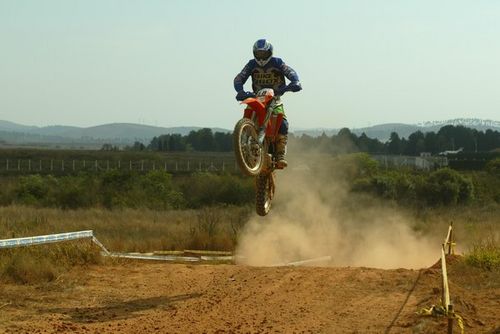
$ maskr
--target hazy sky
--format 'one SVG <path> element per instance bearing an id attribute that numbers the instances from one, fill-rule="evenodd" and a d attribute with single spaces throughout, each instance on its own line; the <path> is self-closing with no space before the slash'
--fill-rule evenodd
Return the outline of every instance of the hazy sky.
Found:
<path id="1" fill-rule="evenodd" d="M 298 72 L 304 89 L 298 93 L 285 95 L 284 102 L 292 128 L 328 127 L 359 127 L 390 122 L 414 123 L 423 121 L 467 117 L 500 120 L 500 1 L 494 0 L 413 0 L 320 1 L 152 0 L 143 1 L 119 0 L 0 0 L 0 119 L 40 126 L 56 124 L 86 126 L 118 122 L 129 122 L 163 126 L 203 126 L 231 128 L 242 115 L 242 108 L 234 99 L 233 78 L 252 56 L 252 45 L 257 38 L 268 38 L 275 46 L 275 55 L 282 58 Z"/>

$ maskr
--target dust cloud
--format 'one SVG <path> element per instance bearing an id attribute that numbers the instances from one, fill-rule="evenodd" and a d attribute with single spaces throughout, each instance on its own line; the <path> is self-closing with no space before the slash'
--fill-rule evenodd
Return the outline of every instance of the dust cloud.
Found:
<path id="1" fill-rule="evenodd" d="M 271 211 L 266 217 L 252 216 L 241 234 L 236 252 L 239 263 L 255 266 L 273 266 L 323 257 L 330 257 L 329 261 L 313 262 L 315 266 L 359 266 L 388 269 L 393 268 L 419 268 L 431 266 L 440 255 L 439 247 L 440 239 L 421 235 L 412 228 L 415 222 L 411 216 L 406 214 L 395 206 L 369 197 L 350 193 L 343 174 L 332 170 L 328 164 L 321 168 L 309 168 L 313 165 L 321 166 L 322 162 L 318 163 L 317 158 L 308 157 L 307 159 L 292 161 L 288 170 L 277 173 L 277 190 Z"/>

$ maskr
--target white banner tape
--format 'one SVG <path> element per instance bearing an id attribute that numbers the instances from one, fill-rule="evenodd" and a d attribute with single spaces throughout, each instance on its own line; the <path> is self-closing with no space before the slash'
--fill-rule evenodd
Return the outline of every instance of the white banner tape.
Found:
<path id="1" fill-rule="evenodd" d="M 86 231 L 82 231 L 65 233 L 46 235 L 30 237 L 8 239 L 0 240 L 0 248 L 10 248 L 26 246 L 42 244 L 58 242 L 63 241 L 73 240 L 85 238 L 93 238 L 93 230 L 88 230 Z"/>

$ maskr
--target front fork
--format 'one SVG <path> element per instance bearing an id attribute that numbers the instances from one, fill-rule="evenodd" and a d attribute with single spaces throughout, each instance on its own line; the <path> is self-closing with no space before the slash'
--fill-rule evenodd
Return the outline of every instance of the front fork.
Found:
<path id="1" fill-rule="evenodd" d="M 261 146 L 263 147 L 266 134 L 266 128 L 269 121 L 273 112 L 273 108 L 271 103 L 267 109 L 266 115 L 262 126 L 257 130 L 259 130 L 258 137 L 258 141 Z"/>

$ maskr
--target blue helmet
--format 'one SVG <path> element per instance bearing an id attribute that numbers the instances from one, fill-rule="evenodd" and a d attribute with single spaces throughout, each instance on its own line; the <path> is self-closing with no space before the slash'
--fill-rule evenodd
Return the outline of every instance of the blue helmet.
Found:
<path id="1" fill-rule="evenodd" d="M 267 40 L 265 39 L 258 39 L 253 46 L 253 53 L 255 60 L 259 66 L 264 66 L 268 63 L 271 58 L 273 54 L 273 47 L 271 43 Z"/>

